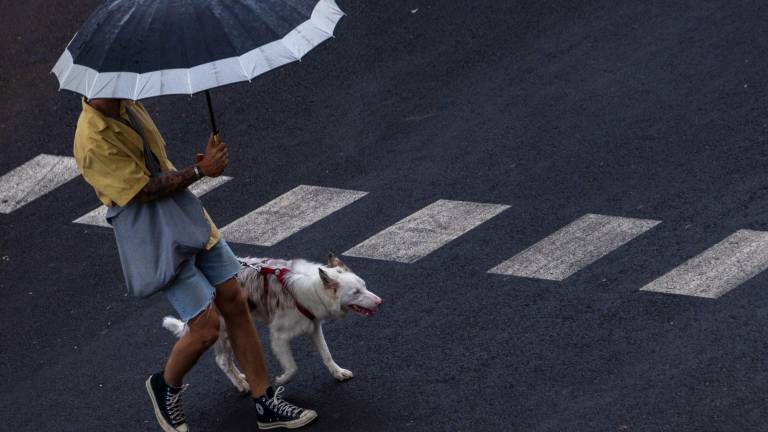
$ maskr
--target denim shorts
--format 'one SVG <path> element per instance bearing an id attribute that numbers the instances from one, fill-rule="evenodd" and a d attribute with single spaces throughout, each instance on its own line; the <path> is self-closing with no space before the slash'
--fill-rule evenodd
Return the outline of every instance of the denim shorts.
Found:
<path id="1" fill-rule="evenodd" d="M 209 250 L 203 250 L 182 265 L 181 270 L 172 284 L 164 290 L 168 299 L 179 315 L 181 320 L 187 321 L 193 318 L 208 307 L 214 299 L 216 292 L 215 285 L 221 284 L 237 274 L 242 266 L 224 239 L 222 237 L 214 247 Z"/>

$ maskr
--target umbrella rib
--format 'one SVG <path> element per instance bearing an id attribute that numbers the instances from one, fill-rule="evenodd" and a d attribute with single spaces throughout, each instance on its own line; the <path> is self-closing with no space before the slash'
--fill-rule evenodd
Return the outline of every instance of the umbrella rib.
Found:
<path id="1" fill-rule="evenodd" d="M 92 87 L 90 94 L 91 96 L 95 93 L 98 94 L 102 92 L 106 87 L 116 79 L 114 75 L 106 75 L 101 73 L 97 73 L 96 80 L 95 78 L 93 86 L 94 88 L 96 84 L 100 75 L 103 75 L 107 77 L 104 83 L 94 92 Z"/>
<path id="2" fill-rule="evenodd" d="M 66 53 L 69 57 L 69 66 L 68 66 L 66 71 L 59 80 L 59 89 L 60 91 L 69 76 L 74 66 L 74 61 L 72 58 L 71 53 L 70 53 L 67 48 Z"/>
<path id="3" fill-rule="evenodd" d="M 250 83 L 251 79 L 245 68 L 244 64 L 242 62 L 241 56 L 237 55 L 238 62 L 245 77 Z"/>
<path id="4" fill-rule="evenodd" d="M 158 3 L 152 3 L 148 16 L 143 23 L 143 31 L 141 34 L 142 38 L 146 37 L 146 34 L 149 29 L 156 14 L 158 9 Z M 137 72 L 137 77 L 135 86 L 134 91 L 134 95 L 133 100 L 137 101 L 140 93 L 139 85 L 140 79 L 144 71 L 144 67 L 140 67 L 140 72 Z M 146 75 L 151 78 L 151 71 Z M 144 39 L 141 39 L 140 42 L 143 42 Z M 147 83 L 143 86 L 146 87 Z M 141 44 L 143 47 L 143 43 Z"/>
<path id="5" fill-rule="evenodd" d="M 141 74 L 137 73 L 134 88 L 133 100 L 136 101 L 137 99 L 138 91 L 138 87 L 139 81 Z"/>
<path id="6" fill-rule="evenodd" d="M 241 54 L 239 50 L 237 45 L 228 32 L 226 32 L 227 39 L 234 54 L 234 57 L 236 57 L 243 74 L 244 79 L 251 81 L 251 78 L 242 62 Z M 221 25 L 220 28 L 229 27 L 225 23 L 223 19 L 227 15 L 236 17 L 236 24 L 242 28 L 242 24 L 237 20 L 238 14 L 231 12 L 227 9 L 226 11 L 222 11 L 218 14 L 214 13 L 213 16 L 218 20 Z"/>
<path id="7" fill-rule="evenodd" d="M 93 94 L 93 90 L 95 86 L 97 81 L 100 74 L 99 72 L 96 72 L 96 74 L 93 80 L 87 93 L 89 99 L 91 98 Z"/>
<path id="8" fill-rule="evenodd" d="M 189 53 L 186 44 L 181 44 L 182 49 L 186 60 L 186 71 L 188 88 L 190 97 L 193 94 L 192 89 L 190 70 L 192 66 L 189 57 Z M 185 27 L 181 25 L 180 29 L 184 40 L 186 39 L 187 33 Z"/>
<path id="9" fill-rule="evenodd" d="M 123 25 L 126 22 L 131 20 L 133 16 L 137 9 L 136 5 L 133 5 L 121 19 L 117 31 L 112 33 L 108 36 L 106 41 L 102 41 L 105 45 L 111 47 L 114 42 L 119 39 L 120 36 L 127 27 Z M 98 60 L 98 66 L 94 65 L 94 70 L 99 70 L 103 68 L 107 55 L 106 51 L 103 56 Z"/>

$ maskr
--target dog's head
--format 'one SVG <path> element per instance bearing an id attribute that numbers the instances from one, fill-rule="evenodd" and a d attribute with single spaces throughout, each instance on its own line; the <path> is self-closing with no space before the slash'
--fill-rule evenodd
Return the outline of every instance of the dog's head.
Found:
<path id="1" fill-rule="evenodd" d="M 367 317 L 371 317 L 376 311 L 378 307 L 382 302 L 382 299 L 372 292 L 368 290 L 364 281 L 353 272 L 339 259 L 331 252 L 328 258 L 328 265 L 318 268 L 321 279 L 326 289 L 331 290 L 334 294 L 334 298 L 337 300 L 336 305 L 338 309 L 333 311 L 334 317 L 341 318 L 350 310 L 360 315 Z"/>

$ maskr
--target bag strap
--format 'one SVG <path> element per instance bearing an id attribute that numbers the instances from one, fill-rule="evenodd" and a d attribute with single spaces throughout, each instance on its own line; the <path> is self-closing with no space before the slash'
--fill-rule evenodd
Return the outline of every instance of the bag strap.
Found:
<path id="1" fill-rule="evenodd" d="M 152 177 L 162 172 L 158 162 L 149 147 L 141 124 L 138 120 L 130 107 L 126 105 L 126 110 L 128 114 L 132 128 L 139 134 L 143 142 L 144 149 L 143 153 L 144 153 L 145 164 Z"/>

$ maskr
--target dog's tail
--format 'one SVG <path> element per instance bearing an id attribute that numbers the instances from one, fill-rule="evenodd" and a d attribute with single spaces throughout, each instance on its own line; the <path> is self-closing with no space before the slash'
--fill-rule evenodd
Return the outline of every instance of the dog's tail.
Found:
<path id="1" fill-rule="evenodd" d="M 187 332 L 187 328 L 186 324 L 182 321 L 178 319 L 171 316 L 165 316 L 163 320 L 162 326 L 173 333 L 176 337 L 180 338 Z"/>

